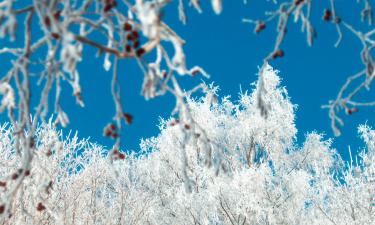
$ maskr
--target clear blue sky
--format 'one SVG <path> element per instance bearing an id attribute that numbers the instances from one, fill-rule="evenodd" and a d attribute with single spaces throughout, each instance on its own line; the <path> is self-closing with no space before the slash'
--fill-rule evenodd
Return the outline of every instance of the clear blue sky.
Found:
<path id="1" fill-rule="evenodd" d="M 271 23 L 260 35 L 253 34 L 253 26 L 241 22 L 242 18 L 264 18 L 263 11 L 274 7 L 271 1 L 250 1 L 246 6 L 240 1 L 224 0 L 222 14 L 216 17 L 207 1 L 202 1 L 204 14 L 200 14 L 187 6 L 188 25 L 184 26 L 178 20 L 176 1 L 165 10 L 165 17 L 171 27 L 187 41 L 185 48 L 188 66 L 201 65 L 212 77 L 204 80 L 208 83 L 213 82 L 220 86 L 220 96 L 231 95 L 233 100 L 237 100 L 240 85 L 243 90 L 250 89 L 250 84 L 257 79 L 258 66 L 261 66 L 262 60 L 273 48 L 275 37 L 275 23 Z M 362 68 L 359 56 L 361 45 L 349 32 L 345 31 L 343 41 L 338 49 L 333 46 L 337 37 L 334 26 L 321 20 L 324 8 L 328 7 L 329 1 L 313 1 L 314 6 L 312 14 L 313 24 L 317 30 L 317 37 L 312 48 L 307 46 L 305 34 L 300 32 L 300 24 L 289 23 L 286 40 L 282 47 L 286 56 L 270 63 L 273 67 L 281 71 L 282 85 L 286 86 L 293 103 L 298 105 L 296 123 L 298 130 L 298 143 L 301 144 L 306 133 L 314 130 L 326 134 L 326 138 L 333 137 L 327 112 L 321 106 L 334 98 L 349 74 L 355 73 Z M 111 74 L 103 69 L 103 56 L 95 58 L 96 50 L 85 46 L 84 60 L 78 66 L 80 73 L 85 108 L 79 108 L 71 94 L 71 90 L 68 86 L 63 92 L 62 105 L 70 116 L 71 123 L 67 129 L 78 130 L 80 137 L 91 137 L 92 141 L 109 146 L 113 143 L 102 136 L 102 128 L 111 120 L 114 113 L 114 107 L 110 93 L 110 84 Z M 159 117 L 168 117 L 174 106 L 173 96 L 168 95 L 147 101 L 140 95 L 143 75 L 134 60 L 122 60 L 119 72 L 123 103 L 126 111 L 134 115 L 134 123 L 130 126 L 125 126 L 123 134 L 123 148 L 137 150 L 141 139 L 150 137 L 158 134 Z M 343 115 L 345 124 L 342 136 L 335 138 L 334 145 L 346 158 L 348 144 L 355 149 L 362 145 L 357 134 L 357 125 L 366 122 L 370 125 L 374 124 L 373 116 L 375 111 L 371 108 L 360 108 L 359 112 L 349 116 Z M 337 9 L 348 22 L 359 26 L 361 5 L 351 1 L 338 0 Z M 190 82 L 188 78 L 185 87 L 191 86 L 195 82 Z M 196 78 L 195 83 L 199 82 L 201 78 Z M 5 115 L 1 115 L 3 121 Z"/>

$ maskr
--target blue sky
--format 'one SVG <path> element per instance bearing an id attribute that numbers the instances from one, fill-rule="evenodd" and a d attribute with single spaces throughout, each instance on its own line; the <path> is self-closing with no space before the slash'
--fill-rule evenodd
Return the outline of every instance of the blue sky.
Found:
<path id="1" fill-rule="evenodd" d="M 264 19 L 263 11 L 275 8 L 271 1 L 251 1 L 245 6 L 242 1 L 224 1 L 222 15 L 216 16 L 207 1 L 202 1 L 204 13 L 200 14 L 191 8 L 187 7 L 188 24 L 185 26 L 178 21 L 176 0 L 165 11 L 165 18 L 176 32 L 187 41 L 185 48 L 188 66 L 201 65 L 212 77 L 204 80 L 208 83 L 213 82 L 220 87 L 220 96 L 231 95 L 233 100 L 237 100 L 241 85 L 242 90 L 250 89 L 250 83 L 256 81 L 258 69 L 263 59 L 273 48 L 275 37 L 275 23 L 267 24 L 267 28 L 259 35 L 253 34 L 253 26 L 241 22 L 243 18 Z M 301 144 L 306 133 L 314 130 L 320 133 L 325 133 L 327 138 L 333 137 L 327 111 L 320 107 L 334 97 L 348 76 L 356 72 L 362 68 L 359 56 L 361 46 L 351 33 L 344 31 L 344 39 L 338 48 L 333 47 L 337 37 L 333 24 L 322 21 L 321 16 L 330 1 L 314 1 L 312 16 L 313 24 L 317 30 L 317 38 L 311 48 L 307 46 L 305 34 L 300 32 L 300 24 L 289 23 L 287 36 L 282 48 L 285 52 L 285 57 L 271 62 L 272 67 L 280 71 L 282 83 L 287 89 L 293 103 L 298 105 L 296 116 L 296 123 L 298 130 L 298 143 Z M 85 108 L 79 108 L 71 94 L 71 89 L 66 85 L 63 91 L 62 105 L 70 116 L 70 124 L 67 129 L 78 130 L 80 137 L 91 137 L 92 141 L 110 146 L 112 142 L 102 136 L 102 129 L 114 116 L 114 107 L 110 93 L 110 84 L 111 74 L 103 69 L 103 56 L 96 58 L 96 49 L 85 47 L 84 59 L 78 66 L 81 76 L 81 82 Z M 134 124 L 124 127 L 123 136 L 123 148 L 137 150 L 141 139 L 150 137 L 158 134 L 159 117 L 168 117 L 173 109 L 174 101 L 172 96 L 168 95 L 147 101 L 140 95 L 143 75 L 134 60 L 122 60 L 120 63 L 119 76 L 122 92 L 122 100 L 126 111 L 134 116 Z M 360 108 L 359 112 L 349 116 L 343 115 L 345 125 L 342 136 L 335 138 L 333 146 L 338 149 L 347 158 L 347 146 L 351 145 L 353 150 L 362 145 L 355 128 L 361 123 L 374 124 L 373 116 L 374 108 Z M 348 22 L 361 27 L 365 27 L 359 23 L 361 4 L 341 0 L 337 1 L 337 9 Z M 193 81 L 182 79 L 187 88 L 202 78 L 197 78 Z"/>

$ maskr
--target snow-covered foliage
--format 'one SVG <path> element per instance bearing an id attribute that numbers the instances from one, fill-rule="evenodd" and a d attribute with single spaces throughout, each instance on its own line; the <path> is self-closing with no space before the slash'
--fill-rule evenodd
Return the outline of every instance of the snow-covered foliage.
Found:
<path id="1" fill-rule="evenodd" d="M 78 140 L 76 135 L 64 135 L 47 123 L 38 128 L 35 135 L 35 152 L 30 171 L 19 170 L 21 153 L 15 152 L 15 140 L 12 125 L 3 125 L 0 130 L 1 189 L 6 189 L 13 185 L 21 185 L 20 191 L 14 193 L 14 204 L 10 208 L 0 204 L 1 218 L 11 224 L 200 224 L 355 224 L 372 224 L 375 220 L 375 131 L 364 125 L 359 130 L 366 145 L 357 162 L 345 164 L 335 150 L 330 147 L 332 142 L 315 133 L 306 134 L 306 140 L 301 147 L 296 144 L 296 130 L 294 122 L 294 106 L 290 103 L 286 90 L 280 86 L 280 77 L 268 66 L 263 75 L 266 82 L 263 100 L 270 106 L 267 119 L 261 116 L 257 103 L 259 85 L 255 84 L 252 94 L 242 93 L 237 103 L 231 102 L 228 96 L 218 101 L 212 101 L 216 89 L 208 90 L 205 97 L 188 99 L 192 120 L 204 128 L 185 124 L 172 118 L 161 123 L 159 136 L 141 141 L 141 152 L 125 155 L 121 152 L 110 152 L 86 140 Z M 23 183 L 17 183 L 20 174 L 26 175 Z M 2 195 L 2 200 L 9 197 Z"/>
<path id="2" fill-rule="evenodd" d="M 29 171 L 36 163 L 32 160 L 38 158 L 35 154 L 35 140 L 37 124 L 47 123 L 46 118 L 52 116 L 52 109 L 55 120 L 52 124 L 66 127 L 69 123 L 69 116 L 61 104 L 62 94 L 66 88 L 65 81 L 70 88 L 78 106 L 85 107 L 85 94 L 80 84 L 81 76 L 78 68 L 79 62 L 89 60 L 88 48 L 97 49 L 97 55 L 103 62 L 104 69 L 112 73 L 110 89 L 115 108 L 115 113 L 103 130 L 103 135 L 115 141 L 109 155 L 124 158 L 117 153 L 120 146 L 122 126 L 132 124 L 132 115 L 124 110 L 119 81 L 119 69 L 120 59 L 128 58 L 136 61 L 144 75 L 141 94 L 148 100 L 171 92 L 177 102 L 175 110 L 181 121 L 190 121 L 188 108 L 185 104 L 186 94 L 177 78 L 183 76 L 198 77 L 199 74 L 208 77 L 205 71 L 197 65 L 191 66 L 187 63 L 184 46 L 185 42 L 169 25 L 163 16 L 164 11 L 173 2 L 169 0 L 95 0 L 80 1 L 62 0 L 36 0 L 30 1 L 0 0 L 0 39 L 1 43 L 0 52 L 1 60 L 12 66 L 1 66 L 0 93 L 0 113 L 6 113 L 12 125 L 14 147 L 13 151 L 18 153 L 17 164 L 20 171 Z M 25 174 L 20 172 L 15 179 L 15 184 L 3 190 L 2 206 L 0 212 L 2 218 L 11 215 L 9 210 L 5 216 L 4 210 L 13 208 L 15 199 L 23 185 Z M 212 0 L 212 8 L 218 15 L 221 11 L 221 0 Z M 183 0 L 178 5 L 180 18 L 186 18 Z M 200 1 L 190 0 L 191 6 L 200 12 Z M 201 83 L 188 92 L 199 91 L 205 87 Z M 3 177 L 13 177 L 11 173 Z M 15 41 L 12 44 L 6 40 Z M 42 182 L 49 182 L 47 178 Z"/>

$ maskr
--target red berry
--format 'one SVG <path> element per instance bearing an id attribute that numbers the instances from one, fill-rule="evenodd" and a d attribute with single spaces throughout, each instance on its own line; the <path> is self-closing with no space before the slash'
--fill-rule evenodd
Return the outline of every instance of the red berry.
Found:
<path id="1" fill-rule="evenodd" d="M 11 176 L 12 180 L 15 180 L 20 176 L 16 173 L 12 174 L 12 178 Z"/>
<path id="2" fill-rule="evenodd" d="M 138 48 L 140 45 L 140 43 L 137 39 L 135 42 L 134 40 L 133 46 L 134 48 Z"/>
<path id="3" fill-rule="evenodd" d="M 132 33 L 133 37 L 136 39 L 140 38 L 139 37 L 139 34 L 135 29 Z"/>
<path id="4" fill-rule="evenodd" d="M 60 35 L 57 33 L 53 32 L 52 34 L 51 32 L 51 36 L 55 39 L 60 39 Z"/>
<path id="5" fill-rule="evenodd" d="M 46 209 L 46 207 L 40 202 L 39 202 L 36 208 L 37 208 L 37 211 L 42 211 Z"/>
<path id="6" fill-rule="evenodd" d="M 61 10 L 57 10 L 53 15 L 53 16 L 55 20 L 59 20 L 61 15 L 62 10 L 61 12 Z"/>
<path id="7" fill-rule="evenodd" d="M 347 114 L 352 115 L 354 113 L 359 111 L 358 108 L 354 107 L 355 108 L 349 108 L 351 109 L 347 108 L 346 110 Z"/>
<path id="8" fill-rule="evenodd" d="M 283 57 L 284 55 L 284 51 L 282 50 L 278 50 L 274 52 L 272 56 L 273 59 L 275 59 L 279 57 Z"/>
<path id="9" fill-rule="evenodd" d="M 192 74 L 192 76 L 198 75 L 200 72 L 198 69 L 194 69 L 196 70 L 193 70 L 191 74 Z"/>
<path id="10" fill-rule="evenodd" d="M 132 45 L 126 45 L 125 47 L 125 51 L 129 53 L 130 52 L 131 52 L 132 47 L 130 46 Z"/>
<path id="11" fill-rule="evenodd" d="M 125 158 L 125 154 L 121 153 L 119 153 L 118 156 L 119 159 L 124 160 Z"/>
<path id="12" fill-rule="evenodd" d="M 133 116 L 131 114 L 125 113 L 123 115 L 125 119 L 125 121 L 127 124 L 131 124 L 133 121 Z"/>
<path id="13" fill-rule="evenodd" d="M 45 18 L 44 16 L 44 21 L 45 25 L 49 28 L 51 24 L 50 18 L 47 16 Z"/>
<path id="14" fill-rule="evenodd" d="M 326 8 L 324 12 L 323 19 L 324 21 L 328 21 L 331 20 L 331 16 L 332 16 L 331 10 L 327 9 Z"/>
<path id="15" fill-rule="evenodd" d="M 141 57 L 142 55 L 146 53 L 145 49 L 141 48 L 139 48 L 136 52 L 137 57 Z"/>
<path id="16" fill-rule="evenodd" d="M 266 26 L 264 22 L 261 22 L 257 23 L 257 25 L 255 31 L 257 34 L 259 33 L 266 28 Z"/>
<path id="17" fill-rule="evenodd" d="M 111 10 L 112 6 L 110 4 L 106 4 L 103 10 L 105 11 L 103 12 L 107 12 Z"/>
<path id="18" fill-rule="evenodd" d="M 132 34 L 128 34 L 126 38 L 127 38 L 128 41 L 133 41 L 135 39 L 133 35 Z"/>
<path id="19" fill-rule="evenodd" d="M 125 31 L 129 31 L 132 30 L 132 25 L 130 23 L 126 22 L 125 21 L 123 28 Z"/>
<path id="20" fill-rule="evenodd" d="M 0 181 L 0 187 L 6 187 L 7 183 L 2 181 Z"/>
<path id="21" fill-rule="evenodd" d="M 114 0 L 106 0 L 105 3 L 104 10 L 103 8 L 104 12 L 108 12 L 109 11 L 113 8 L 117 6 L 117 2 Z"/>
<path id="22" fill-rule="evenodd" d="M 5 205 L 0 205 L 0 214 L 4 213 L 5 209 Z"/>
<path id="23" fill-rule="evenodd" d="M 30 170 L 26 170 L 25 172 L 25 176 L 29 176 L 30 174 Z"/>
<path id="24" fill-rule="evenodd" d="M 303 2 L 305 0 L 295 0 L 294 4 L 297 6 Z"/>

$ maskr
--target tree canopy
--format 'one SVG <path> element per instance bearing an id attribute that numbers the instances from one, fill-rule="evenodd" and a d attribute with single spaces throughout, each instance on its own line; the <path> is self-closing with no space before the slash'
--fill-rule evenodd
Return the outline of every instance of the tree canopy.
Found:
<path id="1" fill-rule="evenodd" d="M 0 206 L 2 217 L 10 210 L 8 224 L 210 224 L 372 224 L 375 214 L 375 131 L 363 124 L 358 128 L 365 145 L 360 155 L 346 164 L 331 146 L 331 140 L 325 140 L 323 136 L 314 132 L 307 134 L 302 147 L 296 144 L 296 128 L 294 123 L 295 107 L 290 101 L 286 89 L 282 87 L 276 71 L 268 65 L 262 75 L 266 81 L 264 87 L 264 101 L 269 108 L 266 120 L 257 106 L 259 83 L 254 83 L 252 93 L 242 92 L 237 103 L 231 102 L 227 97 L 219 98 L 214 94 L 217 87 L 211 86 L 203 97 L 198 98 L 188 97 L 192 119 L 206 129 L 196 126 L 178 126 L 175 118 L 165 119 L 160 123 L 160 135 L 141 141 L 141 152 L 127 155 L 121 152 L 110 152 L 101 146 L 71 134 L 66 135 L 56 130 L 51 121 L 40 126 L 36 132 L 35 154 L 30 171 L 21 170 L 19 157 L 14 150 L 15 140 L 12 125 L 3 125 L 0 132 L 1 162 L 8 164 L 1 168 L 1 175 L 12 174 L 10 181 L 0 181 L 0 188 L 5 189 L 17 184 L 16 177 L 23 173 L 27 176 L 21 189 L 16 195 L 11 209 Z"/>

